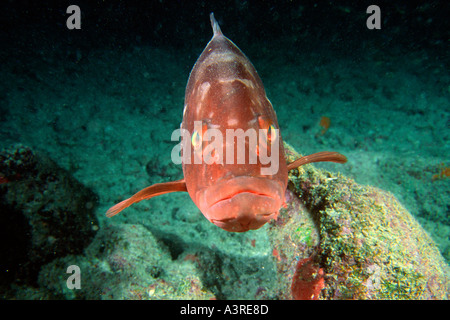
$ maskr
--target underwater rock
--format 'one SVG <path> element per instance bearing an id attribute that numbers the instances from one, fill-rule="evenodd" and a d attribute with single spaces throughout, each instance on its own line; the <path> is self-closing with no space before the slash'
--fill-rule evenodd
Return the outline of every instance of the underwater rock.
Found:
<path id="1" fill-rule="evenodd" d="M 277 290 L 279 293 L 279 298 L 283 300 L 292 299 L 291 291 L 285 289 L 291 287 L 296 269 L 299 260 L 307 259 L 312 256 L 319 243 L 319 232 L 309 212 L 306 210 L 298 196 L 288 189 L 286 192 L 286 208 L 281 209 L 277 220 L 272 222 L 268 230 L 269 239 L 272 244 L 273 248 L 272 254 L 277 266 Z"/>
<path id="2" fill-rule="evenodd" d="M 0 270 L 0 288 L 7 290 L 13 281 L 17 285 L 36 285 L 38 272 L 41 266 L 56 258 L 71 254 L 79 254 L 88 245 L 95 234 L 98 223 L 94 213 L 97 197 L 91 190 L 85 187 L 75 179 L 65 170 L 57 166 L 51 159 L 25 146 L 18 144 L 0 152 L 0 249 L 1 253 Z"/>
<path id="3" fill-rule="evenodd" d="M 308 290 L 312 293 L 320 292 L 320 299 L 448 299 L 450 290 L 449 268 L 434 242 L 414 218 L 398 201 L 392 194 L 374 187 L 360 185 L 351 179 L 339 175 L 316 169 L 311 165 L 306 165 L 290 172 L 289 181 L 289 189 L 299 197 L 288 202 L 288 208 L 280 211 L 280 220 L 271 224 L 269 234 L 272 244 L 277 252 L 276 258 L 280 295 L 281 299 L 307 298 L 295 290 Z M 290 146 L 285 144 L 288 159 L 299 156 Z M 304 206 L 298 204 L 299 198 Z M 318 298 L 314 294 L 309 298 Z"/>
<path id="4" fill-rule="evenodd" d="M 204 289 L 196 266 L 197 262 L 195 256 L 173 261 L 170 252 L 143 225 L 122 224 L 120 225 L 109 225 L 100 229 L 94 240 L 85 251 L 83 256 L 69 256 L 57 259 L 43 267 L 39 275 L 39 285 L 47 290 L 50 298 L 71 299 L 137 299 L 141 300 L 178 299 L 211 299 L 215 296 L 210 292 Z M 68 276 L 65 271 L 69 265 L 77 265 L 80 269 L 80 289 L 68 289 L 66 283 Z"/>

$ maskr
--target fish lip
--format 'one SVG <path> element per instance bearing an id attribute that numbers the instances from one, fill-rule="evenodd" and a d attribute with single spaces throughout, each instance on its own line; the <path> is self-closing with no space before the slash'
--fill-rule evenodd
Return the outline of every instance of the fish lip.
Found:
<path id="1" fill-rule="evenodd" d="M 207 211 L 213 206 L 223 201 L 226 201 L 231 199 L 238 195 L 245 193 L 249 193 L 274 199 L 281 199 L 282 202 L 284 198 L 284 192 L 287 186 L 284 186 L 278 181 L 267 178 L 247 176 L 240 176 L 236 177 L 233 177 L 211 186 L 202 189 L 197 192 L 196 196 L 198 204 L 202 212 Z"/>
<path id="2" fill-rule="evenodd" d="M 271 220 L 277 218 L 279 209 L 281 205 L 280 200 L 271 196 L 258 194 L 251 192 L 244 192 L 239 192 L 229 198 L 221 200 L 211 206 L 204 214 L 213 224 L 229 232 L 245 232 L 249 230 L 254 230 L 258 229 Z"/>
<path id="3" fill-rule="evenodd" d="M 262 193 L 254 191 L 255 190 L 249 190 L 245 189 L 245 190 L 238 191 L 235 193 L 218 200 L 214 203 L 212 203 L 209 207 L 209 209 L 213 208 L 216 205 L 222 203 L 220 202 L 228 201 L 239 195 L 246 193 L 247 193 L 259 196 L 267 197 L 272 199 L 273 197 L 267 194 Z"/>

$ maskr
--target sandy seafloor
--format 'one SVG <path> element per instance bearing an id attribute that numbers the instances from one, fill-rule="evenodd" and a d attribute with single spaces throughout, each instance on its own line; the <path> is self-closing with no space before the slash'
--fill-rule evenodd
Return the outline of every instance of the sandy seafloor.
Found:
<path id="1" fill-rule="evenodd" d="M 101 224 L 138 223 L 174 239 L 180 238 L 194 247 L 200 245 L 249 256 L 267 254 L 264 229 L 235 235 L 222 230 L 207 221 L 185 193 L 166 195 L 134 205 L 110 220 L 103 215 L 109 207 L 150 184 L 182 178 L 181 166 L 171 164 L 171 150 L 178 142 L 171 142 L 171 132 L 179 127 L 182 115 L 185 87 L 191 68 L 204 47 L 198 47 L 189 53 L 169 47 L 158 47 L 143 42 L 131 44 L 127 47 L 84 50 L 77 48 L 60 50 L 57 44 L 42 45 L 39 50 L 14 56 L 4 45 L 0 50 L 1 55 L 14 58 L 0 68 L 0 97 L 3 110 L 0 120 L 0 147 L 5 147 L 18 142 L 43 151 L 100 197 L 96 213 Z M 237 43 L 255 65 L 265 85 L 268 96 L 276 110 L 283 138 L 301 153 L 307 154 L 325 150 L 338 151 L 348 156 L 348 164 L 317 164 L 317 166 L 342 173 L 355 179 L 358 183 L 372 185 L 392 192 L 420 222 L 438 245 L 445 258 L 450 262 L 450 178 L 431 179 L 449 164 L 450 98 L 450 77 L 447 62 L 436 58 L 432 49 L 406 50 L 400 46 L 370 47 L 355 54 L 338 54 L 324 49 L 290 52 L 279 46 Z M 331 123 L 328 131 L 321 136 L 319 122 L 322 116 L 330 117 Z M 224 33 L 233 40 L 233 35 L 223 29 Z M 255 247 L 249 244 L 255 239 Z"/>

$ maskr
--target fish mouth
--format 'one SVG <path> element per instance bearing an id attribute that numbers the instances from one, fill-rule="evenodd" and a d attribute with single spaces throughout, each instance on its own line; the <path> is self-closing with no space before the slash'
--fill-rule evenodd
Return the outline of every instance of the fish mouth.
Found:
<path id="1" fill-rule="evenodd" d="M 254 195 L 263 197 L 267 197 L 272 198 L 272 196 L 270 195 L 254 191 L 255 190 L 241 190 L 243 191 L 238 191 L 223 198 L 218 200 L 209 207 L 212 208 L 217 205 L 220 205 L 222 202 L 230 200 L 239 195 L 241 195 L 247 193 L 250 195 Z"/>
<path id="2" fill-rule="evenodd" d="M 259 228 L 269 221 L 277 218 L 278 212 L 284 201 L 284 195 L 286 187 L 277 181 L 265 178 L 243 176 L 232 178 L 223 182 L 198 191 L 197 198 L 199 207 L 205 217 L 213 223 L 225 230 L 235 232 L 242 232 Z"/>

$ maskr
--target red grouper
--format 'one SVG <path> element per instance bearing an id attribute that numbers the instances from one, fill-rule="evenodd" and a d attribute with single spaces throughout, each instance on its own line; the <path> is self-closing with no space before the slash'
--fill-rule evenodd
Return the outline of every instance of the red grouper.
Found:
<path id="1" fill-rule="evenodd" d="M 181 162 L 185 179 L 169 182 L 155 184 L 140 191 L 131 197 L 110 208 L 106 214 L 109 218 L 134 203 L 170 192 L 187 191 L 194 202 L 208 220 L 223 229 L 232 232 L 242 232 L 259 228 L 269 221 L 277 218 L 279 210 L 285 203 L 285 192 L 288 180 L 288 171 L 308 163 L 326 161 L 345 163 L 347 158 L 338 152 L 321 152 L 299 158 L 290 164 L 286 164 L 284 149 L 275 112 L 266 94 L 261 80 L 251 62 L 235 44 L 223 35 L 217 22 L 211 12 L 210 18 L 214 35 L 198 59 L 191 72 L 185 92 L 185 103 L 180 131 Z"/>

